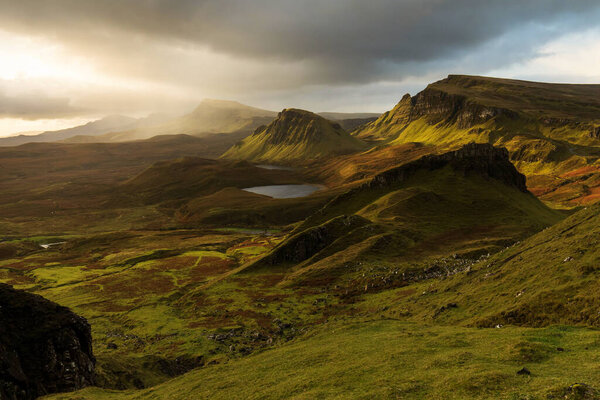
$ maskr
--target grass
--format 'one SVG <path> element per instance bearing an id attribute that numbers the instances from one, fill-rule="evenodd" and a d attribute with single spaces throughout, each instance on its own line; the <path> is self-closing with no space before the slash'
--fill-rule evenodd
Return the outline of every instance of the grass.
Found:
<path id="1" fill-rule="evenodd" d="M 426 326 L 391 320 L 377 320 L 328 324 L 277 348 L 221 365 L 204 367 L 147 390 L 132 392 L 113 392 L 90 388 L 73 394 L 50 396 L 54 399 L 183 399 L 196 398 L 229 399 L 233 398 L 264 399 L 354 398 L 359 399 L 385 398 L 396 399 L 520 399 L 524 398 L 541 399 L 554 390 L 565 388 L 577 382 L 585 382 L 597 388 L 600 384 L 595 367 L 600 357 L 600 344 L 597 331 L 583 328 L 556 327 L 537 329 L 510 327 L 499 329 L 482 329 L 451 326 Z M 530 376 L 516 375 L 523 366 L 532 371 Z"/>

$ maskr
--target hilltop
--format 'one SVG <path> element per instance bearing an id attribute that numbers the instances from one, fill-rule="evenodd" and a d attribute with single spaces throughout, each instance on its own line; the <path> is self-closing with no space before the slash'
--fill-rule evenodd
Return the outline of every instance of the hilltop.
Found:
<path id="1" fill-rule="evenodd" d="M 296 109 L 284 109 L 275 120 L 268 125 L 257 128 L 253 134 L 231 148 L 223 154 L 222 158 L 239 159 L 267 162 L 305 161 L 329 156 L 355 152 L 366 148 L 363 142 L 349 135 L 338 123 L 332 122 L 318 115 L 308 111 Z"/>

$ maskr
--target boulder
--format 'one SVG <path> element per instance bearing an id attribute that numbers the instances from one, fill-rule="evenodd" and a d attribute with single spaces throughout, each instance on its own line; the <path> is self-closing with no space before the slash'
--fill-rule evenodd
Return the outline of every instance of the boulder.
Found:
<path id="1" fill-rule="evenodd" d="M 91 328 L 88 322 L 68 309 L 37 295 L 15 289 L 5 284 L 0 284 L 0 399 L 5 400 L 27 400 L 51 393 L 73 391 L 94 383 L 95 360 L 92 350 Z"/>

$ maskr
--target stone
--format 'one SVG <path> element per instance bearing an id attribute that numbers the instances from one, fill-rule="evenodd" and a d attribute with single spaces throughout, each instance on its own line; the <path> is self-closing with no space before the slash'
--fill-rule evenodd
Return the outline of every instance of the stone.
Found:
<path id="1" fill-rule="evenodd" d="M 95 383 L 95 360 L 92 350 L 91 328 L 88 322 L 68 309 L 37 295 L 14 289 L 10 285 L 0 284 L 0 399 L 13 400 L 28 400 L 52 393 L 73 391 Z"/>

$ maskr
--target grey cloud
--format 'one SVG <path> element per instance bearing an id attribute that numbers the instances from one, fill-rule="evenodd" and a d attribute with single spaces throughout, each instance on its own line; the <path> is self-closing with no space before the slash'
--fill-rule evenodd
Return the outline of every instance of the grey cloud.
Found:
<path id="1" fill-rule="evenodd" d="M 17 118 L 27 120 L 32 120 L 52 118 L 59 118 L 72 117 L 85 114 L 85 110 L 71 106 L 69 98 L 58 98 L 46 97 L 42 94 L 29 94 L 14 96 L 10 96 L 0 92 L 0 118 Z"/>
<path id="2" fill-rule="evenodd" d="M 179 63 L 177 59 L 160 59 L 161 46 L 207 47 L 218 53 L 267 62 L 302 62 L 308 71 L 297 79 L 306 83 L 335 83 L 366 82 L 406 75 L 410 66 L 457 57 L 511 31 L 530 28 L 511 48 L 495 57 L 495 63 L 510 63 L 528 54 L 534 46 L 561 32 L 566 24 L 582 26 L 596 22 L 589 15 L 599 11 L 600 5 L 596 0 L 505 0 L 501 1 L 461 0 L 277 0 L 102 0 L 57 0 L 41 2 L 37 0 L 0 0 L 0 16 L 3 26 L 19 27 L 26 30 L 37 29 L 43 34 L 50 32 L 68 42 L 79 42 L 91 52 L 129 50 L 118 53 L 120 57 L 130 56 L 121 63 L 141 61 L 147 63 L 146 56 L 152 56 L 155 64 L 142 72 L 152 78 L 160 75 L 160 70 L 172 71 L 168 64 Z M 174 75 L 165 79 L 182 78 Z"/>
<path id="3" fill-rule="evenodd" d="M 105 75 L 151 83 L 157 97 L 168 99 L 182 96 L 193 102 L 204 96 L 255 99 L 285 105 L 286 99 L 325 109 L 327 100 L 330 104 L 364 104 L 349 97 L 349 90 L 369 90 L 368 96 L 372 100 L 379 95 L 386 101 L 395 96 L 388 90 L 400 89 L 397 84 L 415 76 L 420 83 L 424 76 L 442 77 L 450 73 L 482 73 L 534 57 L 539 46 L 566 32 L 596 26 L 600 13 L 600 2 L 594 0 L 225 0 L 0 0 L 0 29 L 40 36 L 64 45 L 75 54 L 85 55 Z M 74 104 L 93 109 L 107 109 L 109 104 L 143 109 L 158 101 L 150 99 L 149 93 L 140 94 L 141 101 L 135 100 L 135 94 L 112 88 L 102 93 L 68 93 Z M 48 111 L 54 106 L 67 112 L 75 111 L 64 98 L 45 102 Z M 0 115 L 6 115 L 7 100 L 0 98 Z M 21 108 L 34 99 L 21 99 Z M 387 89 L 380 82 L 392 82 Z M 170 98 L 165 92 L 173 88 Z M 336 101 L 336 94 L 345 99 Z"/>

